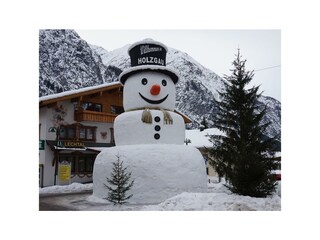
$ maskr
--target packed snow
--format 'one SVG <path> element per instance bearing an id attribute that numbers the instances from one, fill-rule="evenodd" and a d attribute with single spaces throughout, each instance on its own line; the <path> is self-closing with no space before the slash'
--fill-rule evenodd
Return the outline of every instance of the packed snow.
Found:
<path id="1" fill-rule="evenodd" d="M 113 167 L 112 163 L 116 161 L 118 155 L 127 171 L 132 173 L 131 177 L 134 182 L 132 188 L 128 191 L 128 195 L 133 194 L 133 197 L 128 200 L 129 203 L 140 204 L 153 204 L 160 203 L 169 198 L 184 192 L 207 192 L 207 177 L 205 169 L 205 162 L 200 152 L 196 148 L 189 146 L 174 144 L 141 144 L 139 145 L 124 145 L 112 147 L 101 152 L 96 158 L 94 166 L 93 179 L 93 195 L 98 198 L 102 199 L 106 196 L 105 189 L 106 178 L 111 176 Z"/>
<path id="2" fill-rule="evenodd" d="M 256 198 L 247 196 L 243 196 L 231 193 L 225 186 L 224 178 L 220 183 L 216 177 L 210 177 L 208 180 L 208 193 L 199 193 L 185 192 L 170 198 L 158 204 L 152 205 L 127 204 L 120 206 L 114 205 L 103 199 L 94 197 L 91 193 L 81 195 L 73 194 L 75 195 L 70 194 L 67 199 L 60 196 L 55 199 L 53 198 L 61 193 L 82 193 L 92 189 L 92 183 L 86 184 L 75 183 L 64 186 L 52 186 L 39 189 L 40 197 L 50 195 L 55 204 L 68 207 L 73 210 L 96 211 L 180 211 L 281 211 L 281 182 L 279 182 L 277 190 L 275 194 L 266 198 Z"/>

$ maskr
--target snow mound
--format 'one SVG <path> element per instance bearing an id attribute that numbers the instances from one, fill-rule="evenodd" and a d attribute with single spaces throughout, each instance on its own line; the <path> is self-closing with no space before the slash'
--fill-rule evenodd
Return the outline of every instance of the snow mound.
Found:
<path id="1" fill-rule="evenodd" d="M 128 195 L 132 194 L 134 196 L 127 201 L 131 204 L 157 204 L 169 198 L 184 192 L 207 192 L 207 177 L 206 173 L 205 162 L 201 154 L 196 148 L 189 146 L 170 144 L 146 144 L 144 145 L 128 145 L 118 146 L 106 149 L 97 156 L 94 167 L 93 178 L 93 196 L 100 198 L 105 198 L 107 194 L 107 190 L 105 186 L 106 178 L 111 176 L 112 168 L 112 163 L 117 160 L 116 156 L 120 154 L 120 160 L 127 169 L 128 172 L 132 172 L 132 179 L 134 179 L 134 186 L 128 191 Z"/>
<path id="2" fill-rule="evenodd" d="M 185 192 L 166 200 L 160 204 L 151 206 L 146 206 L 140 210 L 161 211 L 281 211 L 281 198 L 276 195 L 266 198 L 257 198 L 246 196 L 242 196 L 234 194 L 220 193 L 189 193 Z"/>

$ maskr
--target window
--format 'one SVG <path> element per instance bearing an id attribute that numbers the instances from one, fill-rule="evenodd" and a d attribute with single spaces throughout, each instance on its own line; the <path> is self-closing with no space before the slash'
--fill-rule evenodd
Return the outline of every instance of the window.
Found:
<path id="1" fill-rule="evenodd" d="M 116 106 L 112 105 L 110 107 L 110 112 L 114 114 L 120 114 L 124 112 L 124 108 L 120 106 Z"/>
<path id="2" fill-rule="evenodd" d="M 91 111 L 102 112 L 102 104 L 87 102 L 83 102 L 82 105 L 83 110 L 87 110 Z"/>
<path id="3" fill-rule="evenodd" d="M 114 136 L 114 129 L 112 128 L 110 128 L 111 138 L 110 143 L 114 144 L 115 143 Z"/>
<path id="4" fill-rule="evenodd" d="M 74 139 L 76 135 L 75 132 L 75 127 L 72 127 L 68 128 L 68 138 L 70 139 Z"/>
<path id="5" fill-rule="evenodd" d="M 84 126 L 79 126 L 79 139 L 84 140 L 91 141 L 95 141 L 95 133 L 96 127 Z"/>
<path id="6" fill-rule="evenodd" d="M 92 141 L 96 141 L 96 127 L 90 126 L 85 126 L 78 123 L 77 124 L 67 125 L 60 126 L 59 136 L 60 140 L 73 140 Z"/>
<path id="7" fill-rule="evenodd" d="M 59 135 L 60 133 L 60 138 L 67 138 L 67 131 L 66 127 L 60 127 L 60 131 Z"/>
<path id="8" fill-rule="evenodd" d="M 85 170 L 86 163 L 85 165 L 86 159 L 83 157 L 79 157 L 78 160 L 78 169 L 77 169 L 79 173 L 84 173 L 86 169 Z"/>
<path id="9" fill-rule="evenodd" d="M 88 140 L 92 140 L 93 138 L 93 129 L 91 128 L 87 128 L 86 130 L 87 132 L 86 137 Z"/>
<path id="10" fill-rule="evenodd" d="M 60 139 L 74 139 L 75 137 L 75 127 L 73 126 L 60 126 Z"/>
<path id="11" fill-rule="evenodd" d="M 73 175 L 76 171 L 76 161 L 75 157 L 72 156 L 68 159 L 70 159 L 71 165 L 71 172 Z"/>
<path id="12" fill-rule="evenodd" d="M 86 168 L 85 166 L 86 172 L 93 172 L 93 170 L 94 160 L 96 159 L 88 158 L 86 160 Z"/>
<path id="13" fill-rule="evenodd" d="M 59 156 L 59 160 L 60 162 L 65 161 L 69 161 L 67 162 L 71 163 L 71 173 L 73 176 L 76 175 L 91 175 L 93 171 L 94 162 L 96 157 L 96 155 L 91 155 L 93 154 L 87 155 L 89 154 L 76 153 L 71 154 L 62 154 Z"/>
<path id="14" fill-rule="evenodd" d="M 79 131 L 79 138 L 81 139 L 85 139 L 86 137 L 86 129 L 84 128 L 80 128 Z"/>

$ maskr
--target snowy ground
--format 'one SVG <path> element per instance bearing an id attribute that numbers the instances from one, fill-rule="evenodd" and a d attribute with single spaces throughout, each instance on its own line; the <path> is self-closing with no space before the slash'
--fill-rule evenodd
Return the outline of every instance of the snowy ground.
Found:
<path id="1" fill-rule="evenodd" d="M 56 204 L 76 210 L 95 211 L 99 210 L 104 211 L 127 211 L 131 210 L 136 211 L 214 211 L 281 211 L 281 184 L 279 181 L 279 186 L 276 193 L 272 196 L 265 198 L 255 198 L 233 194 L 223 185 L 223 181 L 219 183 L 216 178 L 211 178 L 208 184 L 208 193 L 188 193 L 186 192 L 166 200 L 157 205 L 131 205 L 115 206 L 107 201 L 105 200 L 93 197 L 91 193 L 87 193 L 92 190 L 92 184 L 83 184 L 75 183 L 65 186 L 53 186 L 39 189 L 40 196 L 53 196 L 49 199 Z M 58 196 L 63 193 L 86 193 L 88 194 L 72 194 L 65 197 Z"/>

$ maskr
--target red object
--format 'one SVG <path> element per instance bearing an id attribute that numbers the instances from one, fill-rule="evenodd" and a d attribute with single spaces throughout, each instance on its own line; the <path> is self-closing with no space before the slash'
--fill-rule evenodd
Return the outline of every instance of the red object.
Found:
<path id="1" fill-rule="evenodd" d="M 156 84 L 152 86 L 150 90 L 150 93 L 153 95 L 158 95 L 159 94 L 161 89 L 160 85 Z"/>

